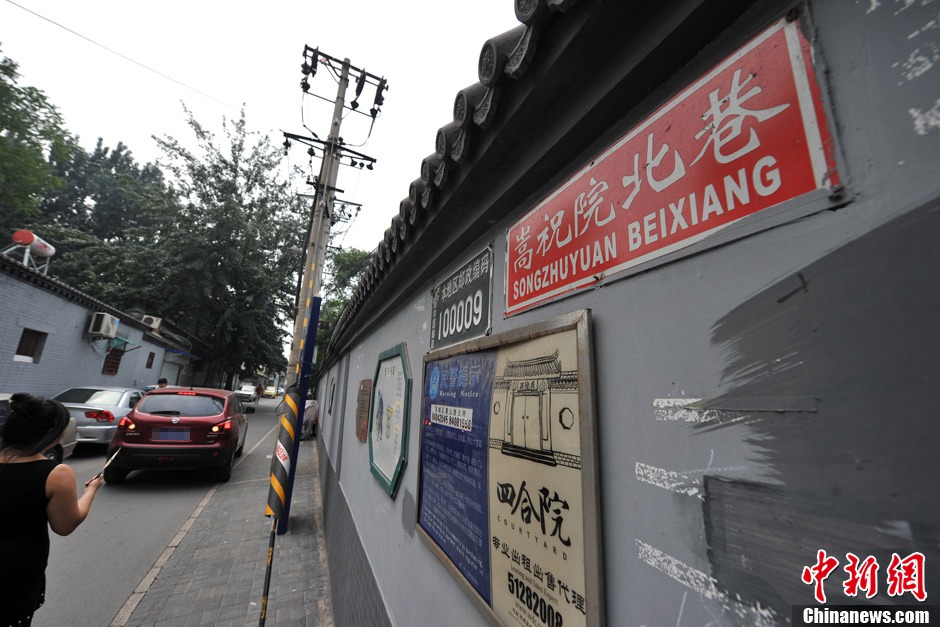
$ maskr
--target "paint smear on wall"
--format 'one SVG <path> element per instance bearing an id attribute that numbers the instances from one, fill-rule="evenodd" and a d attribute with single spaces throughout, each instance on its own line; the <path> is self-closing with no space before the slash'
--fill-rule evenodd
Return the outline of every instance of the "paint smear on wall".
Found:
<path id="1" fill-rule="evenodd" d="M 827 581 L 826 590 L 831 602 L 861 602 L 841 595 L 847 552 L 877 558 L 882 567 L 878 603 L 915 603 L 911 595 L 888 597 L 884 576 L 893 551 L 904 557 L 917 550 L 925 554 L 928 574 L 940 568 L 940 457 L 936 454 L 940 425 L 934 400 L 940 381 L 940 245 L 940 200 L 935 199 L 851 242 L 751 298 L 716 323 L 712 340 L 725 359 L 723 377 L 731 386 L 725 398 L 815 398 L 815 411 L 774 412 L 770 406 L 752 414 L 764 418 L 746 424 L 754 454 L 781 484 L 775 487 L 708 476 L 705 480 L 704 514 L 714 580 L 724 591 L 788 615 L 791 604 L 813 604 L 813 586 L 800 582 L 802 568 L 814 564 L 818 548 L 840 559 L 840 570 Z M 696 432 L 726 430 L 718 420 L 690 424 Z M 928 598 L 940 597 L 940 577 L 926 576 Z M 722 399 L 711 399 L 708 404 L 722 405 Z"/>

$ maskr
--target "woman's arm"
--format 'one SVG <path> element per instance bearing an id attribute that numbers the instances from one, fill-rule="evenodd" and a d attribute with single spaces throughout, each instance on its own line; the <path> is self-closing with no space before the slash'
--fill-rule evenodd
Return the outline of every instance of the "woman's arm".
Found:
<path id="1" fill-rule="evenodd" d="M 90 482 L 80 497 L 76 499 L 76 478 L 73 470 L 65 464 L 58 464 L 48 476 L 46 484 L 46 494 L 50 498 L 47 508 L 47 514 L 50 526 L 55 533 L 64 536 L 71 534 L 87 517 L 91 504 L 98 489 L 103 483 L 103 477 L 97 477 Z"/>

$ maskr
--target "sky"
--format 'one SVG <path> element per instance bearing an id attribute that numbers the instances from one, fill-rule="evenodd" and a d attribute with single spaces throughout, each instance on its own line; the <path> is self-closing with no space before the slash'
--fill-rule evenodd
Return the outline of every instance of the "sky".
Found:
<path id="1" fill-rule="evenodd" d="M 337 184 L 340 198 L 363 205 L 353 221 L 335 226 L 333 245 L 371 250 L 379 243 L 413 180 L 419 177 L 421 160 L 434 152 L 436 130 L 451 121 L 454 98 L 459 90 L 477 82 L 477 59 L 485 41 L 517 26 L 512 0 L 342 0 L 274 1 L 266 3 L 234 3 L 211 0 L 166 0 L 146 3 L 123 0 L 0 0 L 0 53 L 19 64 L 20 84 L 41 88 L 63 116 L 66 128 L 90 151 L 100 136 L 110 148 L 123 141 L 139 163 L 159 161 L 162 155 L 152 135 L 173 137 L 192 147 L 192 134 L 186 125 L 183 102 L 201 125 L 219 133 L 223 118 L 236 119 L 244 106 L 248 129 L 268 136 L 276 146 L 284 142 L 283 132 L 327 137 L 337 85 L 322 65 L 311 83 L 310 93 L 326 98 L 304 97 L 299 84 L 305 44 L 388 80 L 384 106 L 370 133 L 370 120 L 354 113 L 344 119 L 340 134 L 348 146 L 377 160 L 373 171 L 342 167 Z M 311 169 L 306 146 L 295 143 L 288 153 L 282 176 L 293 166 Z M 365 87 L 359 111 L 369 111 L 375 88 Z M 293 183 L 295 193 L 313 193 L 300 178 Z M 318 158 L 312 164 L 313 175 L 320 171 Z M 351 84 L 346 102 L 355 94 Z"/>

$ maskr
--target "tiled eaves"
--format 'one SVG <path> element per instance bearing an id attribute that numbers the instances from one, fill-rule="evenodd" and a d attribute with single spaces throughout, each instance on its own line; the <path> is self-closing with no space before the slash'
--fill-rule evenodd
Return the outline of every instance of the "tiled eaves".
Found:
<path id="1" fill-rule="evenodd" d="M 55 278 L 42 273 L 4 255 L 0 254 L 0 273 L 7 274 L 21 281 L 34 285 L 37 289 L 41 289 L 96 312 L 104 312 L 116 317 L 121 321 L 121 325 L 128 326 L 143 331 L 150 341 L 174 348 L 186 348 L 168 339 L 150 332 L 150 327 L 125 312 L 74 288 Z M 186 338 L 193 341 L 206 353 L 208 346 L 205 342 L 185 333 Z"/>
<path id="2" fill-rule="evenodd" d="M 371 261 L 361 276 L 358 286 L 337 320 L 327 353 L 327 363 L 350 337 L 352 328 L 371 299 L 390 277 L 395 267 L 407 259 L 410 263 L 425 250 L 434 246 L 434 242 L 420 240 L 433 238 L 434 230 L 427 228 L 436 220 L 447 220 L 448 216 L 441 213 L 441 198 L 450 191 L 451 171 L 458 166 L 471 167 L 475 156 L 474 145 L 481 142 L 497 113 L 501 90 L 512 90 L 515 82 L 523 76 L 534 58 L 540 36 L 546 24 L 575 5 L 579 0 L 514 0 L 515 13 L 520 25 L 485 42 L 480 53 L 478 65 L 479 82 L 460 90 L 456 95 L 453 110 L 453 120 L 439 129 L 435 139 L 435 152 L 424 158 L 420 165 L 420 176 L 409 184 L 408 195 L 399 202 L 399 210 L 374 252 Z"/>
<path id="3" fill-rule="evenodd" d="M 10 275 L 24 282 L 32 284 L 38 288 L 95 311 L 105 312 L 121 320 L 123 324 L 127 324 L 139 330 L 148 331 L 149 327 L 120 310 L 76 289 L 71 287 L 55 278 L 41 273 L 18 262 L 4 255 L 0 255 L 0 272 Z"/>

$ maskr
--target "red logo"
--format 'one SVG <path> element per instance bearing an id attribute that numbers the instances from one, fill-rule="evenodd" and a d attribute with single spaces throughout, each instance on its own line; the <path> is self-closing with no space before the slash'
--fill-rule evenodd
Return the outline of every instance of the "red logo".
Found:
<path id="1" fill-rule="evenodd" d="M 887 592 L 889 596 L 899 597 L 909 592 L 919 601 L 924 602 L 927 597 L 925 586 L 925 556 L 919 552 L 915 552 L 903 558 L 894 552 L 886 572 Z M 853 553 L 846 553 L 847 565 L 842 569 L 848 574 L 843 584 L 843 590 L 846 596 L 855 597 L 863 591 L 866 598 L 873 598 L 878 593 L 878 581 L 877 576 L 879 565 L 875 556 L 869 556 L 862 560 Z M 838 559 L 827 555 L 826 550 L 817 550 L 817 558 L 815 564 L 803 568 L 801 579 L 804 583 L 814 586 L 814 596 L 818 603 L 826 604 L 824 582 L 836 569 L 839 563 Z"/>
<path id="2" fill-rule="evenodd" d="M 802 574 L 802 581 L 807 584 L 815 584 L 814 596 L 819 603 L 826 603 L 826 598 L 823 583 L 838 566 L 838 561 L 836 558 L 827 556 L 824 550 L 817 551 L 817 560 L 815 565 L 811 567 L 804 567 Z"/>
<path id="3" fill-rule="evenodd" d="M 927 597 L 924 580 L 925 556 L 918 551 L 902 559 L 895 552 L 887 569 L 888 589 L 888 596 L 901 596 L 907 592 L 911 592 L 918 601 L 924 601 Z"/>

